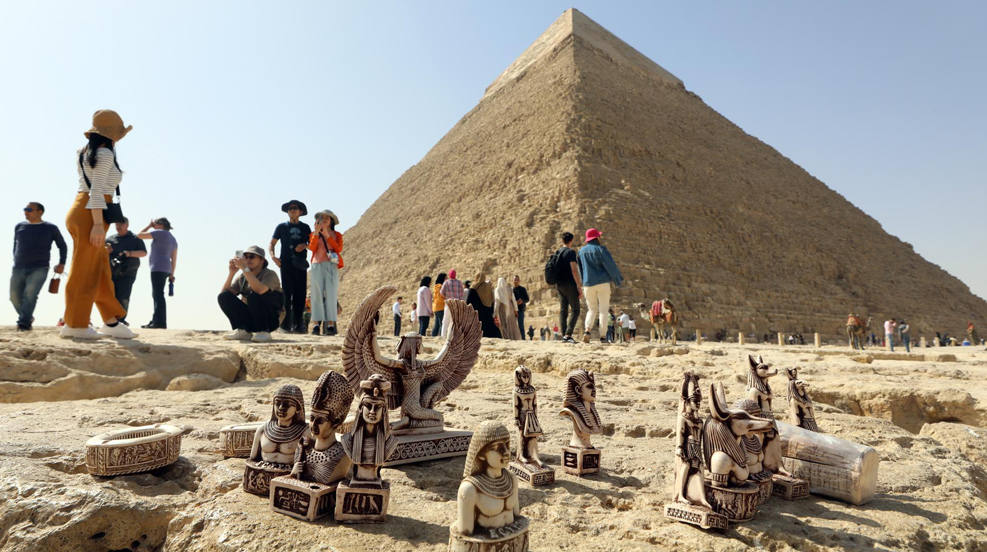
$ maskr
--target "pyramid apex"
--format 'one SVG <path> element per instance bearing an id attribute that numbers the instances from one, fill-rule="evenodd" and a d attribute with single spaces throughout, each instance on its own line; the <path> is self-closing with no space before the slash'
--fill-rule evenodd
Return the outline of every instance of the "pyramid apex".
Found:
<path id="1" fill-rule="evenodd" d="M 606 54 L 614 63 L 645 72 L 662 81 L 675 85 L 682 86 L 682 81 L 669 72 L 610 32 L 574 7 L 566 10 L 487 88 L 484 97 L 489 96 L 504 86 L 520 77 L 532 65 L 553 51 L 558 46 L 571 37 L 577 37 L 590 46 Z"/>

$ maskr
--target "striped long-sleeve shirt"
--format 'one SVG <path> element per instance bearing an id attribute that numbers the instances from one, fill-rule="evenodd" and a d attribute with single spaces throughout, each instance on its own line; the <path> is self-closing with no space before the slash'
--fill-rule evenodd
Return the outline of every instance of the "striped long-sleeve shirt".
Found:
<path id="1" fill-rule="evenodd" d="M 87 159 L 88 155 L 83 154 L 81 168 L 78 162 L 78 154 L 76 154 L 76 163 L 79 174 L 79 192 L 90 193 L 90 198 L 86 206 L 87 209 L 106 209 L 105 195 L 113 195 L 122 178 L 122 174 L 114 162 L 114 154 L 110 149 L 101 147 L 97 150 L 96 157 L 97 162 L 95 167 L 90 166 Z M 83 175 L 84 170 L 92 186 L 91 191 Z"/>

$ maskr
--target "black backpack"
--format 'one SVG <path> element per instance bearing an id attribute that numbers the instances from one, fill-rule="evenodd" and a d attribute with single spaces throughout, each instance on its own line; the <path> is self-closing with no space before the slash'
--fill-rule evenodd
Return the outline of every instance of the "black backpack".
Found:
<path id="1" fill-rule="evenodd" d="M 545 265 L 544 271 L 545 281 L 547 284 L 554 285 L 558 282 L 558 266 L 562 255 L 567 248 L 565 247 L 561 247 L 549 257 Z"/>

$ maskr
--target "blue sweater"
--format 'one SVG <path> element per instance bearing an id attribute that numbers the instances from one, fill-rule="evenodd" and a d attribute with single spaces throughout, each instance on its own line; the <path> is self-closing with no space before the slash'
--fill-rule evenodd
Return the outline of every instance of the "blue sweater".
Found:
<path id="1" fill-rule="evenodd" d="M 583 286 L 591 286 L 612 281 L 618 286 L 622 284 L 623 278 L 610 253 L 606 247 L 594 240 L 584 245 L 578 252 L 578 256 Z"/>
<path id="2" fill-rule="evenodd" d="M 33 224 L 26 221 L 18 223 L 15 227 L 13 252 L 14 256 L 14 268 L 38 268 L 43 267 L 47 268 L 50 264 L 50 253 L 52 242 L 56 244 L 59 250 L 59 265 L 65 265 L 67 255 L 67 245 L 56 225 L 46 222 Z"/>

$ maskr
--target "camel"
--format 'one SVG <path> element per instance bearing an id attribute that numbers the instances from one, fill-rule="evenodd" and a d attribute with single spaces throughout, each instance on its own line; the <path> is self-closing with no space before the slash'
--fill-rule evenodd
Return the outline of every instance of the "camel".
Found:
<path id="1" fill-rule="evenodd" d="M 647 318 L 651 323 L 650 339 L 664 343 L 670 335 L 672 345 L 677 344 L 677 330 L 679 323 L 679 316 L 674 306 L 667 297 L 660 301 L 656 301 L 659 305 L 660 314 L 657 315 L 653 314 L 654 306 L 654 302 L 651 307 L 643 303 L 636 303 L 642 318 Z M 665 329 L 666 325 L 670 328 L 670 332 Z"/>
<path id="2" fill-rule="evenodd" d="M 852 312 L 848 317 L 846 324 L 846 330 L 851 348 L 863 350 L 866 336 L 869 332 L 872 318 L 868 317 L 865 324 L 862 318 Z"/>

